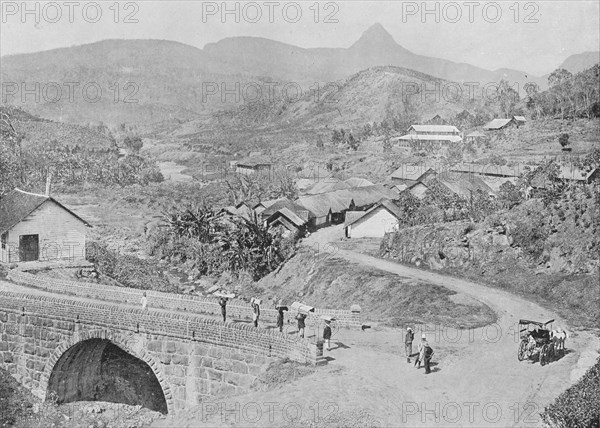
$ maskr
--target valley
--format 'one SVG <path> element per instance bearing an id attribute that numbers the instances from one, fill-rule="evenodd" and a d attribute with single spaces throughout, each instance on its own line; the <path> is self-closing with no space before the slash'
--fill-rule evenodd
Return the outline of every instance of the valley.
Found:
<path id="1" fill-rule="evenodd" d="M 593 427 L 600 414 L 600 392 L 595 388 L 600 360 L 600 51 L 565 51 L 564 61 L 541 77 L 512 65 L 494 70 L 410 51 L 377 22 L 342 47 L 302 47 L 239 32 L 202 46 L 144 36 L 109 39 L 39 52 L 2 55 L 0 119 L 0 382 L 0 426 L 112 427 L 255 426 L 318 427 L 461 426 Z M 566 351 L 559 353 L 552 338 L 551 362 L 542 364 L 541 351 L 521 362 L 519 343 L 529 335 L 519 324 L 531 319 L 552 336 L 566 330 Z M 422 334 L 435 350 L 430 372 L 413 366 Z M 415 331 L 413 354 L 407 355 L 404 345 L 407 326 Z M 322 328 L 332 325 L 331 350 Z M 296 315 L 306 312 L 306 333 Z"/>

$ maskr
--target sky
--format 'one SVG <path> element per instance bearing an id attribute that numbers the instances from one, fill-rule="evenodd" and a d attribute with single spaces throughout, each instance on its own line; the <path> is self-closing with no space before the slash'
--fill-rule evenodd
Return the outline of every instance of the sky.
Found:
<path id="1" fill-rule="evenodd" d="M 350 47 L 372 24 L 381 23 L 399 45 L 415 53 L 471 64 L 487 69 L 510 68 L 525 71 L 539 76 L 551 72 L 571 54 L 600 50 L 600 1 L 473 1 L 469 2 L 375 1 L 268 1 L 247 2 L 173 1 L 81 1 L 29 2 L 0 0 L 0 55 L 27 53 L 94 42 L 105 39 L 162 39 L 182 42 L 199 48 L 227 37 L 244 36 L 263 37 L 306 48 L 319 47 Z"/>

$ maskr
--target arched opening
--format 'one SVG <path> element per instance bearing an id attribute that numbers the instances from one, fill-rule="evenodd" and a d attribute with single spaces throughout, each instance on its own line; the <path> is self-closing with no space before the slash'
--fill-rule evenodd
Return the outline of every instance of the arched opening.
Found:
<path id="1" fill-rule="evenodd" d="M 140 405 L 149 409 L 167 414 L 167 404 L 160 383 L 148 364 L 123 350 L 106 339 L 90 339 L 78 343 L 67 350 L 59 359 L 53 369 L 48 382 L 48 396 L 53 393 L 57 395 L 59 403 L 79 401 L 102 401 L 122 403 L 130 405 Z"/>

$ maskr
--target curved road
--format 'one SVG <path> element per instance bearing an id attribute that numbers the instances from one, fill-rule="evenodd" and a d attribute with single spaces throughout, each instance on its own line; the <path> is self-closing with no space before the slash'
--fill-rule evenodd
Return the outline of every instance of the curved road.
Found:
<path id="1" fill-rule="evenodd" d="M 393 426 L 424 427 L 472 426 L 481 427 L 542 426 L 540 414 L 553 399 L 578 379 L 596 360 L 600 343 L 598 336 L 585 331 L 574 331 L 556 314 L 536 304 L 502 290 L 467 281 L 413 268 L 346 250 L 338 250 L 334 256 L 396 274 L 404 278 L 415 278 L 443 286 L 490 306 L 498 315 L 497 323 L 480 329 L 451 331 L 443 327 L 428 326 L 428 340 L 435 351 L 433 373 L 429 375 L 407 363 L 404 356 L 402 330 L 376 328 L 362 332 L 342 330 L 336 333 L 333 342 L 341 345 L 325 355 L 331 357 L 330 363 L 313 374 L 273 390 L 220 400 L 215 404 L 207 404 L 176 418 L 158 422 L 154 426 L 278 426 L 287 425 L 296 413 L 304 420 L 314 421 L 317 412 L 321 417 L 333 415 L 332 423 L 317 426 L 334 426 L 355 421 L 352 411 L 363 409 L 383 427 Z M 567 329 L 571 335 L 566 344 L 568 352 L 564 357 L 543 367 L 536 362 L 517 361 L 518 336 L 516 332 L 519 318 L 545 320 L 556 319 L 554 325 Z M 339 226 L 320 230 L 305 240 L 304 245 L 320 245 L 340 239 L 343 229 Z"/>

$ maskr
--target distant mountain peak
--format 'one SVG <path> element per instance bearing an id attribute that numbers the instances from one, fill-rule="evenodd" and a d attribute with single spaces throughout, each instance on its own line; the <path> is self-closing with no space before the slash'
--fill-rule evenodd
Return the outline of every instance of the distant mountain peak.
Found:
<path id="1" fill-rule="evenodd" d="M 380 23 L 375 23 L 365 31 L 357 42 L 352 47 L 361 46 L 377 46 L 394 45 L 398 45 L 393 38 L 385 29 Z"/>

